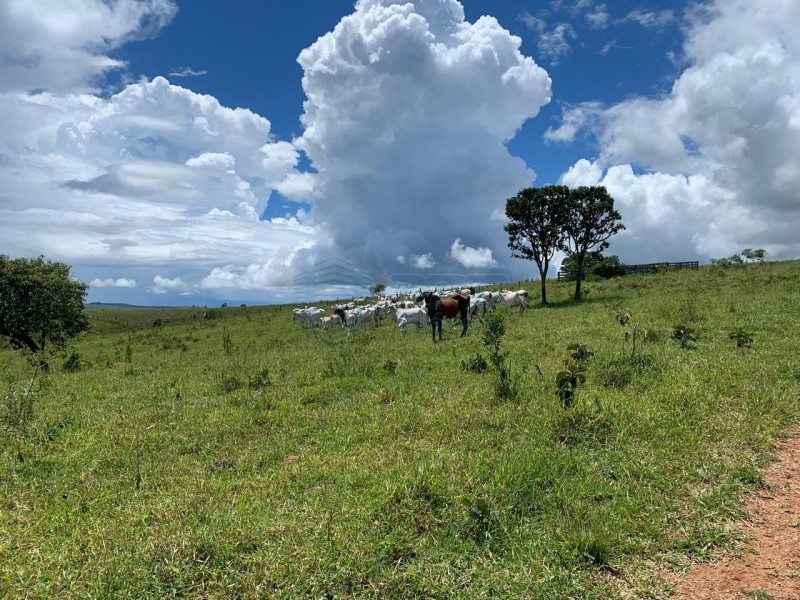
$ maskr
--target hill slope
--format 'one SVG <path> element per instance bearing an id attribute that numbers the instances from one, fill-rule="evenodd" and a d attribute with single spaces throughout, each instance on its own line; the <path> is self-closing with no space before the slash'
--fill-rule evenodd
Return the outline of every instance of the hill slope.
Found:
<path id="1" fill-rule="evenodd" d="M 510 359 L 516 398 L 500 399 L 493 368 L 478 374 L 476 354 L 491 362 L 477 323 L 465 339 L 446 329 L 444 342 L 432 344 L 428 332 L 400 334 L 389 323 L 355 333 L 310 331 L 293 324 L 287 307 L 227 308 L 208 321 L 197 310 L 147 311 L 94 311 L 95 332 L 73 344 L 82 369 L 54 372 L 35 386 L 35 418 L 21 425 L 9 412 L 24 396 L 28 365 L 11 351 L 0 352 L 7 378 L 19 381 L 7 395 L 3 416 L 7 425 L 0 462 L 0 587 L 7 595 L 58 596 L 320 597 L 583 598 L 652 597 L 667 593 L 655 572 L 737 542 L 729 520 L 742 514 L 741 495 L 761 485 L 760 467 L 777 436 L 799 420 L 800 262 L 786 262 L 726 270 L 708 268 L 587 283 L 588 298 L 573 304 L 569 284 L 550 285 L 551 306 L 506 317 L 501 349 Z M 555 381 L 575 343 L 591 353 L 571 407 L 562 407 Z M 627 310 L 631 318 L 623 327 L 617 317 Z M 672 336 L 683 330 L 683 344 Z"/>

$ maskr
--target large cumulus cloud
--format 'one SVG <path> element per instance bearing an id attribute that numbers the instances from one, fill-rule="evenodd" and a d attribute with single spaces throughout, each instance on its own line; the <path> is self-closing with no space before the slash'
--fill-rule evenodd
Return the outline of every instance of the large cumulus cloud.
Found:
<path id="1" fill-rule="evenodd" d="M 789 0 L 765 0 L 755 3 L 744 0 L 714 0 L 689 12 L 684 48 L 685 69 L 664 98 L 632 98 L 614 106 L 585 105 L 574 110 L 596 135 L 601 153 L 596 161 L 579 161 L 561 179 L 568 184 L 604 184 L 619 201 L 628 230 L 615 244 L 614 250 L 623 252 L 629 260 L 695 257 L 706 258 L 735 253 L 746 247 L 763 247 L 775 258 L 800 257 L 800 158 L 800 41 L 795 30 L 800 20 L 800 4 Z M 566 139 L 572 137 L 575 120 L 568 113 L 562 133 Z M 550 132 L 551 139 L 558 139 L 559 131 Z"/>
<path id="2" fill-rule="evenodd" d="M 318 173 L 312 217 L 332 234 L 333 251 L 383 276 L 413 268 L 458 273 L 472 266 L 495 266 L 494 257 L 507 254 L 502 226 L 487 223 L 510 195 L 534 181 L 535 173 L 507 151 L 506 142 L 550 100 L 550 79 L 544 70 L 520 52 L 520 40 L 501 27 L 493 17 L 482 17 L 474 23 L 466 22 L 462 6 L 454 0 L 418 0 L 410 3 L 387 0 L 360 0 L 352 13 L 300 55 L 306 99 L 302 121 L 306 130 L 296 144 L 305 151 Z M 463 260 L 467 255 L 481 260 Z"/>
<path id="3" fill-rule="evenodd" d="M 245 273 L 252 261 L 274 266 L 266 283 L 273 285 L 292 285 L 291 271 L 275 257 L 295 256 L 298 251 L 312 247 L 318 237 L 314 228 L 295 219 L 258 220 L 272 193 L 288 179 L 302 177 L 295 168 L 300 156 L 292 144 L 272 138 L 269 120 L 248 110 L 223 107 L 214 97 L 197 94 L 159 78 L 130 85 L 107 99 L 88 94 L 22 93 L 0 94 L 4 117 L 14 125 L 0 133 L 0 225 L 3 253 L 28 256 L 42 254 L 73 264 L 78 275 L 94 281 L 93 290 L 122 287 L 108 284 L 108 280 L 154 281 L 154 286 L 127 290 L 127 294 L 230 293 L 226 280 L 213 276 L 224 269 L 229 273 Z M 293 184 L 298 197 L 308 192 L 309 186 L 302 182 Z M 181 280 L 180 288 L 164 283 Z M 249 297 L 264 298 L 255 292 Z"/>

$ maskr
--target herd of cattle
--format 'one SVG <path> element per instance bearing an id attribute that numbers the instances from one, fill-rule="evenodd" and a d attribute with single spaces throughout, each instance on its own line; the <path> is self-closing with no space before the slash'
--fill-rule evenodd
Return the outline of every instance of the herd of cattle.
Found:
<path id="1" fill-rule="evenodd" d="M 331 307 L 333 314 L 327 316 L 324 309 L 313 307 L 297 308 L 293 310 L 293 320 L 309 327 L 319 326 L 324 330 L 339 328 L 352 329 L 361 326 L 377 326 L 383 318 L 390 317 L 399 329 L 405 333 L 407 325 L 415 324 L 422 329 L 431 321 L 422 298 L 409 293 L 405 298 L 398 297 L 384 298 L 374 302 L 351 302 Z M 519 306 L 521 312 L 528 307 L 528 293 L 524 290 L 513 291 L 503 290 L 491 292 L 487 291 L 471 295 L 469 289 L 458 291 L 450 290 L 436 293 L 443 298 L 461 295 L 469 298 L 469 319 L 477 318 L 483 324 L 483 315 L 488 311 L 503 306 L 510 312 L 513 307 Z"/>

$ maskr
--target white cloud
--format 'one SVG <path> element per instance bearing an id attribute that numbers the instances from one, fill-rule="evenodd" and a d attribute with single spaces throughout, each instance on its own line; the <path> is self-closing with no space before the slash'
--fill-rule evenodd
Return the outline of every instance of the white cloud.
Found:
<path id="1" fill-rule="evenodd" d="M 195 70 L 189 67 L 181 67 L 174 70 L 169 73 L 169 77 L 191 77 L 202 76 L 207 74 L 207 70 Z"/>
<path id="2" fill-rule="evenodd" d="M 180 277 L 172 278 L 172 279 L 160 275 L 156 275 L 153 280 L 153 284 L 151 291 L 156 294 L 165 294 L 170 291 L 179 292 L 183 292 L 188 291 L 188 286 Z"/>
<path id="3" fill-rule="evenodd" d="M 604 44 L 599 53 L 599 54 L 603 56 L 607 55 L 610 50 L 614 49 L 623 49 L 630 50 L 634 47 L 619 44 L 617 39 L 613 39 Z"/>
<path id="4" fill-rule="evenodd" d="M 230 154 L 226 152 L 219 153 L 217 152 L 206 152 L 196 157 L 192 157 L 186 160 L 185 164 L 191 167 L 203 169 L 209 169 L 223 171 L 229 171 L 234 169 L 235 165 L 235 158 Z"/>
<path id="5" fill-rule="evenodd" d="M 172 84 L 162 76 L 129 84 L 115 95 L 98 95 L 95 88 L 110 70 L 125 68 L 109 52 L 127 41 L 150 36 L 171 19 L 177 10 L 172 0 L 71 0 L 68 8 L 43 8 L 44 0 L 12 0 L 0 6 L 0 241 L 4 254 L 44 255 L 68 262 L 89 281 L 152 280 L 154 285 L 119 290 L 139 294 L 221 293 L 230 289 L 257 291 L 292 284 L 293 277 L 326 256 L 339 255 L 376 275 L 394 271 L 398 255 L 419 270 L 465 268 L 447 252 L 456 235 L 496 254 L 506 248 L 502 230 L 487 229 L 484 222 L 504 206 L 504 199 L 534 181 L 535 173 L 507 151 L 506 143 L 550 100 L 550 79 L 544 70 L 520 52 L 521 41 L 488 16 L 469 24 L 456 0 L 418 0 L 404 4 L 386 0 L 359 0 L 352 14 L 300 55 L 306 98 L 302 137 L 291 142 L 273 139 L 269 120 L 248 110 L 227 108 L 214 98 Z M 274 189 L 291 199 L 312 202 L 311 213 L 259 222 Z M 301 150 L 306 152 L 314 172 L 298 172 Z"/>
<path id="6" fill-rule="evenodd" d="M 121 278 L 115 279 L 111 278 L 103 279 L 96 278 L 91 280 L 89 285 L 92 287 L 103 288 L 107 287 L 128 288 L 134 288 L 138 285 L 135 280 L 127 278 Z"/>
<path id="7" fill-rule="evenodd" d="M 133 84 L 107 100 L 95 96 L 23 95 L 0 94 L 0 122 L 11 125 L 0 133 L 0 180 L 4 184 L 0 223 L 3 251 L 16 255 L 47 254 L 81 268 L 82 263 L 95 264 L 101 258 L 107 268 L 136 270 L 138 278 L 153 278 L 142 269 L 152 269 L 170 280 L 180 276 L 195 285 L 215 267 L 229 263 L 234 255 L 242 268 L 280 252 L 306 246 L 315 235 L 309 227 L 258 221 L 272 190 L 301 175 L 294 170 L 298 152 L 289 144 L 272 140 L 268 120 L 247 110 L 222 107 L 217 100 L 173 85 L 163 78 Z M 162 294 L 172 289 L 155 285 L 148 290 Z M 310 183 L 293 185 L 309 193 Z"/>
<path id="8" fill-rule="evenodd" d="M 577 35 L 573 27 L 567 23 L 559 23 L 550 30 L 543 33 L 540 37 L 538 44 L 538 49 L 542 56 L 550 60 L 551 65 L 557 64 L 559 59 L 572 51 L 567 38 L 574 39 Z"/>
<path id="9" fill-rule="evenodd" d="M 492 250 L 488 248 L 474 248 L 461 244 L 461 238 L 456 238 L 452 244 L 450 250 L 450 257 L 465 267 L 473 269 L 478 268 L 489 268 L 499 266 L 498 262 L 494 260 Z"/>
<path id="10" fill-rule="evenodd" d="M 607 27 L 610 21 L 610 17 L 605 4 L 597 5 L 592 12 L 587 12 L 585 16 L 591 28 L 596 29 L 603 29 Z"/>
<path id="11" fill-rule="evenodd" d="M 800 102 L 800 43 L 793 26 L 800 21 L 800 4 L 776 0 L 765 0 L 756 4 L 741 0 L 717 0 L 703 6 L 702 11 L 692 16 L 684 45 L 686 70 L 677 78 L 669 95 L 658 98 L 633 98 L 589 115 L 587 126 L 597 133 L 600 150 L 597 162 L 579 161 L 561 179 L 568 184 L 590 181 L 602 183 L 620 201 L 622 217 L 628 228 L 614 249 L 625 248 L 625 240 L 643 240 L 653 259 L 692 256 L 706 258 L 737 252 L 746 247 L 764 247 L 776 258 L 800 257 L 800 241 L 795 233 L 800 225 L 800 173 L 795 159 L 800 143 Z"/>
<path id="12" fill-rule="evenodd" d="M 530 14 L 529 12 L 525 11 L 518 18 L 530 29 L 536 31 L 541 34 L 546 28 L 547 23 L 543 20 Z"/>
<path id="13" fill-rule="evenodd" d="M 506 142 L 550 100 L 550 79 L 545 71 L 520 52 L 521 40 L 502 28 L 493 17 L 482 17 L 474 23 L 466 22 L 462 6 L 453 0 L 435 0 L 400 3 L 387 0 L 360 0 L 354 12 L 300 54 L 306 96 L 303 137 L 295 143 L 306 152 L 317 172 L 312 217 L 331 232 L 337 253 L 377 274 L 395 272 L 398 256 L 408 257 L 407 264 L 429 269 L 435 264 L 433 257 L 446 257 L 438 267 L 454 273 L 465 268 L 448 256 L 450 243 L 457 235 L 496 253 L 507 248 L 502 228 L 485 228 L 485 221 L 513 194 L 533 181 L 535 174 L 507 151 Z"/>
<path id="14" fill-rule="evenodd" d="M 431 253 L 428 253 L 424 255 L 415 255 L 412 257 L 414 266 L 419 269 L 430 269 L 434 267 L 436 263 Z"/>
<path id="15" fill-rule="evenodd" d="M 98 0 L 72 0 L 68 2 L 54 2 L 47 0 L 5 0 L 0 5 L 0 93 L 42 89 L 60 93 L 79 93 L 93 90 L 92 81 L 110 70 L 124 68 L 123 62 L 108 55 L 110 51 L 131 40 L 149 37 L 172 20 L 178 9 L 172 0 L 117 0 L 113 2 Z"/>
<path id="16" fill-rule="evenodd" d="M 575 106 L 562 109 L 562 121 L 560 126 L 554 129 L 550 127 L 544 132 L 544 139 L 551 142 L 568 143 L 573 141 L 578 133 L 586 124 L 589 119 L 601 111 L 602 107 L 599 102 L 587 102 Z"/>
<path id="17" fill-rule="evenodd" d="M 669 24 L 675 21 L 674 13 L 670 10 L 650 11 L 636 9 L 627 14 L 623 21 L 633 21 L 646 28 L 658 28 Z"/>

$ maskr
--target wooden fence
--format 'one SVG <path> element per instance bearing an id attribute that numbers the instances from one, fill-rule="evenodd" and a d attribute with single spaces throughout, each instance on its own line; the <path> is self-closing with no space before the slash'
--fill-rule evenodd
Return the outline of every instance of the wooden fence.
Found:
<path id="1" fill-rule="evenodd" d="M 625 265 L 626 274 L 643 274 L 656 272 L 660 270 L 668 270 L 672 271 L 686 269 L 699 270 L 699 265 L 698 261 L 687 261 L 685 262 L 664 262 L 644 264 L 629 265 Z"/>
<path id="2" fill-rule="evenodd" d="M 644 274 L 653 273 L 662 270 L 668 270 L 672 271 L 686 269 L 699 270 L 699 265 L 698 261 L 686 261 L 682 262 L 663 262 L 643 264 L 624 265 L 626 274 Z M 560 280 L 565 277 L 565 273 L 559 269 L 556 279 Z"/>

